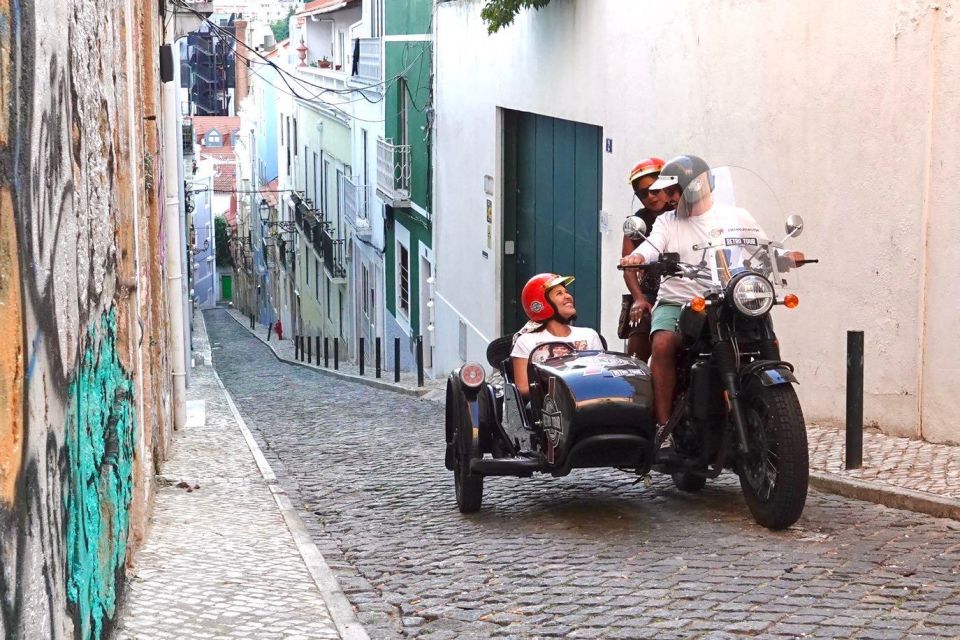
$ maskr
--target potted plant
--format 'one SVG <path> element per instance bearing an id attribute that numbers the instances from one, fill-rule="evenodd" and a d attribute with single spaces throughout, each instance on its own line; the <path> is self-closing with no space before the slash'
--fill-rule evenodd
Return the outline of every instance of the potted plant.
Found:
<path id="1" fill-rule="evenodd" d="M 318 67 L 321 68 L 331 68 L 332 64 L 330 60 L 325 56 L 322 59 L 317 62 Z"/>

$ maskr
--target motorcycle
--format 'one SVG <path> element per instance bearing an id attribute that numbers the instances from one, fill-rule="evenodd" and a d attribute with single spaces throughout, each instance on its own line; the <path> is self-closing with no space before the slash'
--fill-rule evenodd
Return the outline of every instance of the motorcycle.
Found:
<path id="1" fill-rule="evenodd" d="M 510 380 L 508 337 L 494 341 L 488 349 L 488 362 L 500 371 L 504 381 L 500 386 L 487 382 L 482 365 L 470 362 L 451 374 L 447 384 L 446 467 L 454 472 L 456 499 L 462 513 L 480 509 L 484 477 L 496 475 L 530 476 L 534 471 L 564 475 L 574 468 L 608 466 L 645 476 L 651 471 L 668 474 L 679 490 L 696 493 L 727 468 L 737 473 L 747 506 L 757 523 L 774 530 L 788 528 L 801 516 L 807 493 L 809 462 L 804 418 L 793 384 L 797 383 L 792 364 L 782 360 L 770 313 L 774 307 L 795 308 L 799 301 L 796 290 L 798 267 L 815 261 L 784 250 L 784 242 L 800 235 L 805 224 L 798 215 L 786 219 L 786 238 L 777 242 L 763 236 L 760 223 L 717 234 L 689 248 L 698 260 L 682 262 L 678 253 L 661 253 L 658 261 L 634 268 L 690 282 L 701 293 L 682 306 L 676 328 L 682 345 L 676 359 L 677 383 L 667 432 L 672 434 L 673 448 L 659 453 L 652 412 L 653 396 L 650 372 L 645 363 L 616 352 L 568 352 L 528 366 L 532 400 L 527 408 Z M 713 169 L 709 184 L 715 203 L 763 212 L 768 219 L 781 211 L 773 193 L 759 176 L 739 167 Z M 647 231 L 641 219 L 631 216 L 624 225 L 624 232 L 646 240 Z M 696 206 L 680 198 L 678 216 Z"/>

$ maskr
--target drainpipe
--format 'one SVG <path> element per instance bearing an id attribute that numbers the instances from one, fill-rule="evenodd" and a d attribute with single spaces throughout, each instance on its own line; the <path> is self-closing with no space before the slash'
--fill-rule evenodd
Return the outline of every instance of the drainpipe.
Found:
<path id="1" fill-rule="evenodd" d="M 183 231 L 181 227 L 178 172 L 177 168 L 179 139 L 182 134 L 177 129 L 177 87 L 174 81 L 162 83 L 164 205 L 165 263 L 168 282 L 166 287 L 171 344 L 174 422 L 175 429 L 181 429 L 185 423 L 185 388 L 186 384 L 184 307 L 181 250 Z M 179 64 L 177 46 L 171 44 L 175 66 Z M 171 42 L 172 38 L 166 37 L 166 42 Z"/>

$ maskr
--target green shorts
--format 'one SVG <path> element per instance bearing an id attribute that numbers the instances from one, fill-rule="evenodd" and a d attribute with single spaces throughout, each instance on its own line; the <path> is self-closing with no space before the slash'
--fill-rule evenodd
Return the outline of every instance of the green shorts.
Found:
<path id="1" fill-rule="evenodd" d="M 653 310 L 651 327 L 650 331 L 651 335 L 658 331 L 675 331 L 682 307 L 678 304 L 659 301 Z"/>

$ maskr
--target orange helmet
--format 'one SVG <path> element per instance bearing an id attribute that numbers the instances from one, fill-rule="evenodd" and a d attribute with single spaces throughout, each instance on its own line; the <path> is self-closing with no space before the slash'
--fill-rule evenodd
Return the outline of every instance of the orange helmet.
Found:
<path id="1" fill-rule="evenodd" d="M 654 173 L 659 173 L 665 164 L 664 160 L 657 157 L 650 157 L 644 159 L 637 163 L 631 171 L 628 178 L 628 184 L 632 184 L 636 180 L 646 175 Z"/>
<path id="2" fill-rule="evenodd" d="M 554 308 L 547 298 L 548 292 L 553 288 L 560 285 L 568 285 L 574 281 L 574 276 L 562 276 L 551 273 L 541 273 L 530 278 L 523 288 L 521 295 L 522 306 L 526 314 L 533 322 L 544 322 L 554 315 Z"/>

